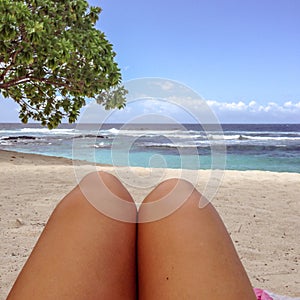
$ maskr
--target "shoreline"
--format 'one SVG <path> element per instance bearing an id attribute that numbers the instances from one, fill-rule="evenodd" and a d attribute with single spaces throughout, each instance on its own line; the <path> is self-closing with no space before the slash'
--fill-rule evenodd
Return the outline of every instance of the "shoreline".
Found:
<path id="1" fill-rule="evenodd" d="M 45 163 L 47 166 L 49 163 L 54 164 L 59 164 L 74 165 L 74 162 L 78 163 L 78 165 L 90 165 L 102 167 L 121 168 L 127 168 L 127 166 L 116 166 L 108 164 L 96 163 L 84 160 L 75 160 L 68 158 L 57 156 L 53 156 L 41 154 L 21 152 L 12 150 L 6 150 L 0 149 L 0 164 L 4 160 L 10 155 L 19 158 L 30 161 L 33 157 L 39 158 L 39 164 Z M 255 169 L 247 170 L 241 170 L 225 169 L 220 171 L 229 172 L 260 172 L 280 174 L 300 174 L 300 172 L 274 171 L 264 170 Z M 210 172 L 210 169 L 202 169 L 198 170 L 190 169 L 185 169 L 193 172 L 197 171 Z M 145 167 L 135 166 L 129 168 L 144 169 L 152 169 Z M 175 168 L 166 168 L 172 170 L 182 170 Z"/>
<path id="2" fill-rule="evenodd" d="M 291 296 L 300 296 L 300 259 L 299 255 L 300 243 L 298 234 L 300 230 L 300 173 L 261 171 L 241 171 L 225 170 L 221 183 L 217 190 L 212 202 L 220 214 L 229 232 L 240 257 L 246 269 L 253 286 L 266 289 L 275 293 Z M 10 151 L 0 150 L 0 187 L 1 191 L 0 202 L 1 213 L 0 222 L 1 245 L 0 252 L 0 299 L 4 299 L 25 262 L 54 207 L 76 184 L 78 179 L 74 173 L 73 161 L 66 158 L 48 156 Z M 125 185 L 138 203 L 150 191 L 149 187 L 141 188 L 144 176 L 152 176 L 150 169 L 136 167 L 134 168 L 118 168 L 123 179 L 132 185 Z M 210 175 L 209 169 L 198 171 L 187 171 L 188 174 L 199 174 L 197 188 L 201 190 L 202 184 Z M 176 177 L 180 173 L 180 169 L 164 169 L 164 178 Z M 114 173 L 116 168 L 112 166 L 97 165 L 97 168 Z M 80 161 L 84 173 L 96 165 Z M 140 181 L 136 179 L 131 180 L 131 170 L 140 176 Z M 161 178 L 160 170 L 153 175 Z"/>

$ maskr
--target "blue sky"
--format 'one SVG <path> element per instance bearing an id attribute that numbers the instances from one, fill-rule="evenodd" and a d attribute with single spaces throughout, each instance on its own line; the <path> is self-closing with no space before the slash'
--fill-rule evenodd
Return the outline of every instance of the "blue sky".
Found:
<path id="1" fill-rule="evenodd" d="M 147 77 L 158 77 L 176 81 L 189 87 L 203 97 L 222 123 L 239 122 L 255 123 L 266 122 L 300 122 L 300 1 L 296 0 L 204 0 L 188 0 L 184 1 L 156 0 L 149 1 L 133 0 L 105 0 L 99 1 L 89 0 L 89 4 L 103 7 L 97 27 L 105 32 L 117 53 L 116 59 L 122 71 L 124 81 Z M 14 103 L 1 104 L 0 121 L 17 121 Z"/>

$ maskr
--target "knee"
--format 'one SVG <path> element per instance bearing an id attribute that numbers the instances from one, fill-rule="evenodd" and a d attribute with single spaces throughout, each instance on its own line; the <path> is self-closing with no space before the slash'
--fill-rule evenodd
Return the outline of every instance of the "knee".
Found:
<path id="1" fill-rule="evenodd" d="M 151 222 L 161 220 L 169 216 L 178 211 L 182 211 L 183 207 L 186 208 L 183 210 L 189 209 L 189 207 L 193 207 L 199 203 L 199 199 L 202 198 L 200 194 L 191 183 L 185 180 L 173 178 L 174 179 L 169 179 L 161 183 L 145 198 L 140 207 L 139 212 L 139 222 L 142 223 Z"/>
<path id="2" fill-rule="evenodd" d="M 183 191 L 189 195 L 193 193 L 195 191 L 195 187 L 188 181 L 183 179 L 176 178 L 172 178 L 166 180 L 161 183 L 147 196 L 143 202 L 143 203 L 147 203 L 157 201 L 172 195 L 172 199 L 175 196 L 179 195 Z"/>
<path id="3" fill-rule="evenodd" d="M 120 183 L 118 179 L 113 175 L 107 172 L 103 171 L 95 171 L 89 173 L 82 178 L 79 184 L 81 185 L 86 184 L 98 184 L 106 182 L 112 181 Z"/>
<path id="4" fill-rule="evenodd" d="M 93 212 L 97 211 L 113 219 L 126 222 L 136 222 L 136 215 L 137 211 L 135 203 L 128 191 L 114 175 L 101 171 L 99 172 L 93 172 L 86 175 L 79 183 L 62 201 L 60 207 L 64 207 L 68 209 L 72 209 L 80 212 L 87 211 L 91 211 L 91 207 L 94 207 Z"/>
<path id="5" fill-rule="evenodd" d="M 107 172 L 103 171 L 96 171 L 90 173 L 83 177 L 79 184 L 79 188 L 83 191 L 89 190 L 89 191 L 93 190 L 97 190 L 100 196 L 102 192 L 106 192 L 108 191 L 117 197 L 129 202 L 134 202 L 130 194 L 117 177 Z"/>

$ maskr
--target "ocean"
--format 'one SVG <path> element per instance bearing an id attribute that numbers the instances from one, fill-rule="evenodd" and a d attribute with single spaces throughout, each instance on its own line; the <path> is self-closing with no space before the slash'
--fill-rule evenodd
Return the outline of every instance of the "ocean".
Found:
<path id="1" fill-rule="evenodd" d="M 224 124 L 220 126 L 210 125 L 204 126 L 197 124 L 184 124 L 180 125 L 172 124 L 104 124 L 100 125 L 94 124 L 61 124 L 57 129 L 49 130 L 37 124 L 16 124 L 0 123 L 0 149 L 62 157 L 89 161 L 97 163 L 124 166 L 159 167 L 193 169 L 208 169 L 245 170 L 257 170 L 300 173 L 300 124 Z"/>

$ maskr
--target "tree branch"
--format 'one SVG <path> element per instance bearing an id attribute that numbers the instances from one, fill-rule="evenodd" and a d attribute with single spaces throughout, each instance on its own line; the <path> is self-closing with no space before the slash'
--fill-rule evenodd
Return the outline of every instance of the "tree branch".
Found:
<path id="1" fill-rule="evenodd" d="M 7 82 L 1 83 L 0 84 L 0 89 L 7 89 L 14 86 L 32 81 L 35 82 L 40 82 L 58 87 L 63 87 L 71 91 L 76 92 L 83 92 L 79 89 L 73 88 L 74 87 L 70 84 L 62 82 L 57 81 L 53 81 L 46 78 L 40 78 L 29 75 L 31 74 L 27 74 L 18 78 L 13 79 Z"/>
<path id="2" fill-rule="evenodd" d="M 29 79 L 28 74 L 23 76 L 22 76 L 18 78 L 13 79 L 7 82 L 1 83 L 0 84 L 0 89 L 7 89 L 13 86 L 30 81 L 31 80 L 21 81 L 24 79 Z"/>
<path id="3" fill-rule="evenodd" d="M 4 80 L 5 75 L 7 74 L 9 70 L 11 70 L 14 65 L 17 55 L 23 50 L 23 47 L 21 47 L 21 48 L 15 51 L 12 55 L 11 61 L 10 65 L 6 68 L 5 68 L 4 72 L 0 75 L 0 82 Z"/>

